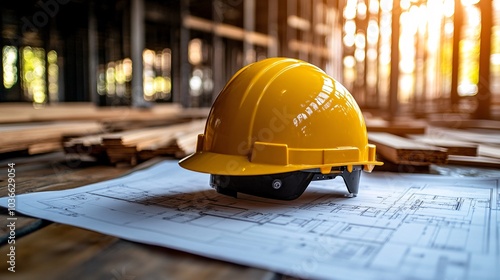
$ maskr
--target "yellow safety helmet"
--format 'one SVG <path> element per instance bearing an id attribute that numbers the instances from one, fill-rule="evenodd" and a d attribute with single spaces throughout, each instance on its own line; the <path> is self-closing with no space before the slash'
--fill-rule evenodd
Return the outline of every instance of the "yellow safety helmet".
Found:
<path id="1" fill-rule="evenodd" d="M 196 152 L 182 159 L 179 163 L 182 167 L 191 170 L 211 174 L 210 183 L 218 192 L 236 197 L 237 192 L 271 198 L 289 200 L 299 197 L 312 180 L 332 179 L 338 176 L 342 176 L 352 197 L 357 195 L 361 170 L 371 172 L 375 165 L 382 165 L 375 158 L 375 146 L 368 143 L 366 127 L 362 113 L 354 98 L 342 85 L 316 66 L 300 60 L 280 57 L 265 59 L 248 65 L 237 72 L 224 87 L 213 104 L 208 117 L 204 133 L 199 135 Z"/>

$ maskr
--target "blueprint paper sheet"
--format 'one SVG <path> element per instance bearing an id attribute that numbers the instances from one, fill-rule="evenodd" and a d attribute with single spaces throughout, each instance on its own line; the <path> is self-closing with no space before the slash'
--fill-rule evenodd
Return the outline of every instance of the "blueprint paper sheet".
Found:
<path id="1" fill-rule="evenodd" d="M 500 216 L 498 212 L 500 203 L 498 178 L 456 178 L 427 175 L 403 175 L 387 173 L 362 174 L 359 197 L 346 198 L 347 189 L 341 179 L 312 182 L 301 197 L 293 201 L 277 201 L 239 194 L 238 199 L 221 195 L 208 186 L 209 175 L 188 171 L 179 167 L 177 161 L 164 161 L 150 168 L 116 179 L 69 190 L 17 195 L 17 211 L 28 215 L 92 230 L 134 241 L 168 247 L 222 260 L 266 269 L 303 278 L 332 279 L 500 279 Z M 6 198 L 0 198 L 0 205 L 6 207 Z"/>

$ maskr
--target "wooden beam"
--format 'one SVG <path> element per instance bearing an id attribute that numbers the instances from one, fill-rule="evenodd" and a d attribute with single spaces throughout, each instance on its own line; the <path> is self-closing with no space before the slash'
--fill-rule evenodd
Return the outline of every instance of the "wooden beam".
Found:
<path id="1" fill-rule="evenodd" d="M 469 119 L 465 119 L 465 117 L 458 116 L 454 115 L 442 115 L 439 120 L 429 120 L 427 121 L 430 126 L 441 127 L 455 129 L 465 129 L 476 128 L 481 129 L 500 130 L 500 121 L 496 120 L 487 120 Z"/>
<path id="2" fill-rule="evenodd" d="M 474 166 L 481 167 L 496 168 L 500 168 L 500 159 L 496 158 L 492 158 L 483 156 L 476 156 L 474 157 L 470 156 L 466 156 L 450 155 L 448 158 L 448 163 L 451 164 L 459 165 Z"/>
<path id="3" fill-rule="evenodd" d="M 123 121 L 154 120 L 177 119 L 181 117 L 201 116 L 205 111 L 208 116 L 208 111 L 198 110 L 188 110 L 186 113 L 179 104 L 159 104 L 152 108 L 148 109 L 144 109 L 125 107 L 97 107 L 90 103 L 84 102 L 82 103 L 68 103 L 50 104 L 40 108 L 34 108 L 31 104 L 25 103 L 18 103 L 0 104 L 0 124 L 8 124 L 34 122 L 65 121 L 91 121 L 106 122 Z"/>
<path id="4" fill-rule="evenodd" d="M 409 135 L 408 137 L 420 143 L 428 145 L 435 146 L 443 148 L 446 148 L 449 155 L 474 156 L 476 156 L 478 151 L 478 145 L 473 143 L 463 141 L 448 139 L 435 138 L 424 135 Z"/>
<path id="5" fill-rule="evenodd" d="M 426 134 L 434 138 L 455 139 L 468 142 L 475 143 L 490 145 L 500 145 L 500 131 L 486 130 L 465 130 L 453 129 L 438 127 L 428 126 Z"/>
<path id="6" fill-rule="evenodd" d="M 480 41 L 479 60 L 479 73 L 478 92 L 476 97 L 477 106 L 473 116 L 477 119 L 487 119 L 491 118 L 491 106 L 492 96 L 490 80 L 491 52 L 491 43 L 493 19 L 493 0 L 483 0 L 478 3 L 481 15 Z"/>

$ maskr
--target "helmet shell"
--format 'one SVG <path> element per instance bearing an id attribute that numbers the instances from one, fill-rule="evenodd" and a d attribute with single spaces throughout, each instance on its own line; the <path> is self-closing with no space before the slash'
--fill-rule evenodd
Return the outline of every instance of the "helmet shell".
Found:
<path id="1" fill-rule="evenodd" d="M 366 171 L 371 171 L 374 165 L 383 164 L 375 160 L 375 146 L 368 143 L 367 131 L 362 113 L 357 103 L 348 90 L 318 67 L 300 60 L 279 57 L 265 59 L 251 64 L 243 68 L 232 77 L 220 93 L 213 104 L 207 120 L 204 134 L 199 135 L 196 152 L 179 161 L 182 167 L 195 171 L 213 174 L 228 175 L 249 175 L 270 174 L 319 168 L 322 173 L 329 173 L 333 166 L 344 166 L 363 165 Z"/>

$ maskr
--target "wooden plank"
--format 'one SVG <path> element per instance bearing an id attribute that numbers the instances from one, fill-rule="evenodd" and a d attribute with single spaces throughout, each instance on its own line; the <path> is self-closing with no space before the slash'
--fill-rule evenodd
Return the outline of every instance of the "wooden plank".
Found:
<path id="1" fill-rule="evenodd" d="M 52 152 L 60 150 L 62 150 L 62 145 L 61 141 L 52 142 L 48 142 L 42 143 L 38 143 L 29 145 L 28 152 L 28 154 L 32 155 L 36 154 Z"/>
<path id="2" fill-rule="evenodd" d="M 429 126 L 426 133 L 428 135 L 435 138 L 441 138 L 454 139 L 474 143 L 490 145 L 500 145 L 500 131 L 492 130 L 483 130 L 480 132 L 476 131 L 466 130 L 452 129 L 439 127 Z"/>
<path id="3" fill-rule="evenodd" d="M 430 127 L 427 133 L 427 137 L 437 139 L 459 139 L 453 141 L 458 141 L 471 144 L 478 146 L 477 151 L 477 155 L 482 156 L 489 157 L 500 158 L 500 133 L 490 130 L 482 130 L 478 131 L 464 130 L 453 129 L 434 127 Z"/>
<path id="4" fill-rule="evenodd" d="M 409 138 L 423 144 L 445 148 L 447 149 L 448 155 L 476 156 L 478 151 L 478 145 L 470 142 L 449 139 L 437 138 L 431 137 L 427 135 L 408 135 Z"/>
<path id="5" fill-rule="evenodd" d="M 493 146 L 484 144 L 480 144 L 478 150 L 478 155 L 488 157 L 500 158 L 500 147 L 498 146 Z"/>
<path id="6" fill-rule="evenodd" d="M 423 165 L 427 165 L 432 163 L 441 164 L 446 163 L 447 157 L 446 149 L 424 144 L 418 143 L 410 139 L 405 138 L 387 133 L 375 132 L 369 132 L 368 134 L 369 142 L 375 144 L 378 153 L 391 162 L 398 164 Z"/>
<path id="7" fill-rule="evenodd" d="M 98 107 L 91 103 L 82 102 L 78 103 L 69 102 L 67 103 L 60 103 L 48 104 L 41 107 L 35 108 L 29 103 L 18 103 L 0 104 L 0 123 L 23 123 L 30 122 L 67 121 L 97 121 L 110 123 L 124 121 L 153 121 L 157 120 L 178 119 L 184 109 L 178 104 L 156 104 L 151 108 L 146 109 L 129 107 Z"/>
<path id="8" fill-rule="evenodd" d="M 451 164 L 459 165 L 474 166 L 481 167 L 496 168 L 500 168 L 500 159 L 498 158 L 494 158 L 482 156 L 474 156 L 476 157 L 468 156 L 462 156 L 450 155 L 448 158 L 448 163 Z"/>
<path id="9" fill-rule="evenodd" d="M 186 119 L 179 116 L 175 117 L 171 116 L 165 119 L 156 119 L 134 120 L 110 120 L 102 121 L 108 131 L 123 131 L 136 129 L 140 129 L 150 127 L 155 127 L 166 126 L 184 122 L 188 121 L 191 119 Z"/>
<path id="10" fill-rule="evenodd" d="M 437 127 L 440 127 L 456 129 L 468 129 L 472 128 L 487 129 L 500 130 L 500 121 L 496 120 L 486 120 L 472 119 L 468 119 L 463 116 L 457 115 L 459 116 L 448 116 L 444 116 L 436 117 L 436 116 L 432 119 L 428 121 L 429 125 Z"/>
<path id="11" fill-rule="evenodd" d="M 0 138 L 0 147 L 9 147 L 10 150 L 23 150 L 32 145 L 40 144 L 49 142 L 53 143 L 58 141 L 61 142 L 65 134 L 78 135 L 85 135 L 98 133 L 103 131 L 103 126 L 96 122 L 92 121 L 90 122 L 67 122 L 47 123 L 43 123 L 20 125 L 8 125 L 0 126 L 0 133 L 2 134 L 2 138 Z"/>
<path id="12" fill-rule="evenodd" d="M 6 153 L 20 151 L 24 151 L 29 149 L 29 144 L 14 144 L 10 145 L 0 146 L 0 153 Z"/>

